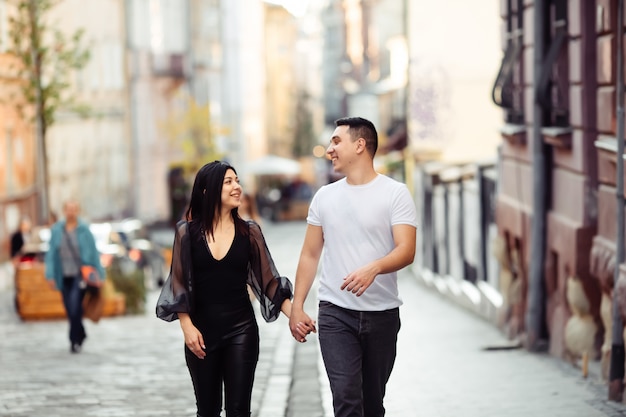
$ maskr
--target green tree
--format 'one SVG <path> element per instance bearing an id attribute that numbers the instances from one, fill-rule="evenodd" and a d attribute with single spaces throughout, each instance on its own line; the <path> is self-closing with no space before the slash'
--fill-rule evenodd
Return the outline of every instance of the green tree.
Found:
<path id="1" fill-rule="evenodd" d="M 294 138 L 293 145 L 293 153 L 295 157 L 311 156 L 312 151 L 316 144 L 316 140 L 314 132 L 312 114 L 308 104 L 309 97 L 308 93 L 301 91 L 298 95 L 296 104 Z"/>
<path id="2" fill-rule="evenodd" d="M 32 110 L 36 131 L 38 153 L 37 162 L 39 197 L 40 222 L 48 222 L 49 205 L 47 194 L 48 185 L 47 164 L 46 133 L 50 126 L 54 124 L 57 111 L 62 108 L 71 108 L 82 113 L 86 113 L 86 108 L 77 105 L 71 93 L 71 78 L 76 70 L 82 69 L 88 62 L 90 55 L 88 49 L 83 44 L 84 30 L 80 29 L 71 34 L 67 35 L 49 22 L 50 11 L 62 0 L 13 0 L 17 12 L 9 20 L 9 36 L 11 44 L 8 52 L 14 55 L 18 61 L 14 68 L 21 80 L 21 93 L 23 100 L 13 100 L 19 111 L 23 116 Z"/>
<path id="3" fill-rule="evenodd" d="M 185 110 L 173 113 L 163 122 L 163 128 L 172 145 L 183 151 L 185 157 L 184 161 L 174 164 L 183 168 L 186 174 L 192 174 L 204 164 L 213 160 L 218 159 L 222 156 L 217 152 L 215 142 L 215 134 L 219 133 L 212 125 L 210 119 L 210 108 L 208 104 L 204 105 L 199 105 L 193 98 L 189 98 L 186 103 Z"/>

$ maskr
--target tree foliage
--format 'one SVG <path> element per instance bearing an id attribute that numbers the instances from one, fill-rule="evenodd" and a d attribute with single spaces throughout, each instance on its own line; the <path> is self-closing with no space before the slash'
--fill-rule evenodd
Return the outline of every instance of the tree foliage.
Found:
<path id="1" fill-rule="evenodd" d="M 210 108 L 208 104 L 204 105 L 200 105 L 192 98 L 188 98 L 186 103 L 185 110 L 173 113 L 167 118 L 163 124 L 163 128 L 172 145 L 182 151 L 185 157 L 184 161 L 176 165 L 182 165 L 187 173 L 193 173 L 204 164 L 221 157 L 216 148 L 215 140 L 215 136 L 217 132 L 212 125 L 210 119 Z"/>
<path id="2" fill-rule="evenodd" d="M 71 83 L 74 72 L 83 68 L 88 62 L 90 55 L 84 43 L 84 30 L 80 29 L 68 35 L 50 23 L 50 11 L 62 0 L 13 0 L 17 11 L 9 20 L 9 29 L 8 33 L 11 43 L 8 52 L 14 55 L 19 61 L 14 69 L 22 80 L 21 91 L 24 101 L 15 101 L 21 114 L 24 115 L 24 105 L 32 106 L 41 124 L 41 132 L 44 138 L 46 130 L 55 122 L 55 114 L 60 108 L 75 106 L 75 110 L 82 109 L 75 105 L 75 99 L 71 93 Z"/>
<path id="3" fill-rule="evenodd" d="M 298 94 L 296 106 L 295 121 L 293 148 L 293 153 L 296 157 L 311 156 L 313 149 L 317 143 L 316 142 L 313 123 L 313 116 L 308 104 L 309 96 L 306 92 L 302 91 Z"/>

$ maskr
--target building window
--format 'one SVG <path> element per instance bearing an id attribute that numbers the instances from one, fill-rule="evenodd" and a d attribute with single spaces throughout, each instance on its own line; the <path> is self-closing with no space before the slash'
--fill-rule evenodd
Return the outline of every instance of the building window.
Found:
<path id="1" fill-rule="evenodd" d="M 569 127 L 569 73 L 568 50 L 567 9 L 567 0 L 551 0 L 547 5 L 548 27 L 546 53 L 542 70 L 536 84 L 537 99 L 544 111 L 544 126 Z"/>
<path id="2" fill-rule="evenodd" d="M 504 56 L 492 90 L 492 98 L 495 104 L 504 109 L 506 122 L 512 124 L 524 124 L 524 114 L 523 109 L 524 101 L 523 52 L 523 0 L 507 0 L 506 5 L 506 34 L 507 44 Z"/>

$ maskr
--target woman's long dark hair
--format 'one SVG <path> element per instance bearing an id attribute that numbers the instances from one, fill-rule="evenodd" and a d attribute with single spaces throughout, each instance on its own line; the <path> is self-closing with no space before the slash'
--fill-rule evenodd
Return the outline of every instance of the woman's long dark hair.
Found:
<path id="1" fill-rule="evenodd" d="M 192 190 L 190 202 L 186 214 L 186 218 L 191 224 L 199 226 L 212 237 L 217 213 L 221 212 L 222 205 L 221 196 L 224 178 L 227 170 L 231 169 L 237 174 L 235 169 L 230 164 L 220 161 L 214 161 L 203 166 L 196 175 Z M 234 208 L 231 212 L 237 233 L 247 234 L 247 225 L 240 217 L 238 213 L 238 209 Z"/>

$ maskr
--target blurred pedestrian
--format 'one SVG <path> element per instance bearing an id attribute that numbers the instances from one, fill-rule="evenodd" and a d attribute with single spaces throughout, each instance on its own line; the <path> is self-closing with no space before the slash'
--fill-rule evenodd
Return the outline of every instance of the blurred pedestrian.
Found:
<path id="1" fill-rule="evenodd" d="M 303 306 L 315 278 L 320 258 L 323 254 L 318 297 L 319 342 L 333 397 L 335 417 L 379 417 L 385 414 L 383 403 L 385 388 L 395 362 L 397 334 L 400 328 L 399 307 L 402 303 L 398 293 L 397 271 L 413 262 L 415 252 L 416 230 L 416 208 L 406 185 L 374 171 L 373 159 L 378 145 L 376 129 L 370 121 L 358 117 L 338 119 L 327 152 L 335 170 L 346 177 L 321 188 L 312 199 L 307 218 L 307 228 L 296 274 L 292 313 L 289 324 L 293 337 L 300 342 L 305 341 L 306 326 L 315 326 L 314 321 L 305 313 Z"/>
<path id="2" fill-rule="evenodd" d="M 277 319 L 281 311 L 289 317 L 291 310 L 292 283 L 278 274 L 260 228 L 256 222 L 243 220 L 238 213 L 243 191 L 234 168 L 225 162 L 215 161 L 202 167 L 196 175 L 185 220 L 179 222 L 176 226 L 170 275 L 163 287 L 157 304 L 156 315 L 167 322 L 179 319 L 185 342 L 185 357 L 194 388 L 198 416 L 209 417 L 220 416 L 222 405 L 222 383 L 224 387 L 226 416 L 249 416 L 253 381 L 259 353 L 259 337 L 257 324 L 246 286 L 251 286 L 258 300 L 263 318 L 269 322 Z"/>
<path id="3" fill-rule="evenodd" d="M 10 256 L 15 266 L 19 263 L 20 258 L 25 254 L 23 250 L 25 246 L 31 239 L 32 224 L 29 218 L 23 217 L 20 221 L 18 229 L 11 235 L 10 248 Z"/>
<path id="4" fill-rule="evenodd" d="M 69 323 L 70 352 L 75 353 L 80 353 L 84 341 L 87 336 L 83 323 L 83 300 L 86 290 L 81 273 L 81 266 L 90 266 L 96 268 L 101 279 L 105 279 L 105 272 L 100 261 L 100 255 L 96 246 L 94 237 L 87 222 L 80 218 L 80 204 L 74 200 L 67 200 L 63 206 L 64 218 L 53 224 L 49 243 L 49 248 L 45 255 L 45 275 L 51 287 L 61 291 L 64 305 Z"/>

